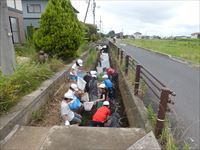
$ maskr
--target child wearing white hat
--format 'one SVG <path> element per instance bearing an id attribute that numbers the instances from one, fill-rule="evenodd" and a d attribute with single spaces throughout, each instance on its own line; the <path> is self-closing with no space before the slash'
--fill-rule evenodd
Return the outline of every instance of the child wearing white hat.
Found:
<path id="1" fill-rule="evenodd" d="M 70 110 L 69 105 L 73 99 L 74 98 L 72 93 L 68 92 L 66 94 L 65 92 L 64 98 L 61 103 L 61 116 L 65 123 L 65 125 L 70 125 L 71 122 L 73 122 L 79 125 L 80 124 L 82 120 L 82 116 Z"/>

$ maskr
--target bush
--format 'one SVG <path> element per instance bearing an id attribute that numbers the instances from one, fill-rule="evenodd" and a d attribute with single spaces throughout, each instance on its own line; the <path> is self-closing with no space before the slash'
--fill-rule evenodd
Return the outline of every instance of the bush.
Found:
<path id="1" fill-rule="evenodd" d="M 47 7 L 45 11 L 42 15 L 41 17 L 40 28 L 34 33 L 33 40 L 35 45 L 38 50 L 42 49 L 51 56 L 56 56 L 56 57 L 65 59 L 76 55 L 76 52 L 81 43 L 82 38 L 83 34 L 83 29 L 81 24 L 78 20 L 74 10 L 71 4 L 70 0 L 49 0 L 48 3 Z"/>

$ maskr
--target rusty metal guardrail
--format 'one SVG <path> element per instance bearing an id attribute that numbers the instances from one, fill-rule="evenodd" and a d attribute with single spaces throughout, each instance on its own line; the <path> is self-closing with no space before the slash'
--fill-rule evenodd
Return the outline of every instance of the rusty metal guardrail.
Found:
<path id="1" fill-rule="evenodd" d="M 134 70 L 135 70 L 135 74 L 134 91 L 134 95 L 138 95 L 141 79 L 144 81 L 144 82 L 158 99 L 159 99 L 159 109 L 157 115 L 157 120 L 155 130 L 155 134 L 157 138 L 159 137 L 162 132 L 163 126 L 164 128 L 165 115 L 168 109 L 167 103 L 168 104 L 169 103 L 174 104 L 171 99 L 170 96 L 174 96 L 177 95 L 164 84 L 158 79 L 146 68 L 135 59 L 126 53 L 125 50 L 124 50 L 120 48 L 114 43 L 110 41 L 109 40 L 109 45 L 111 48 L 115 53 L 118 56 L 116 57 L 119 61 L 120 59 L 120 64 L 124 65 L 125 69 L 124 71 L 127 76 L 130 69 L 130 68 Z"/>

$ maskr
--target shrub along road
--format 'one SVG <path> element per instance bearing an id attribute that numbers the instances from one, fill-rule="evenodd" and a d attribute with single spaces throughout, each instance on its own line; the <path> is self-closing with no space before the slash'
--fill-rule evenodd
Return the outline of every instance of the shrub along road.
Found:
<path id="1" fill-rule="evenodd" d="M 126 53 L 130 55 L 136 59 L 151 72 L 161 81 L 168 87 L 176 93 L 175 102 L 174 108 L 178 118 L 177 117 L 179 123 L 183 123 L 184 128 L 188 130 L 185 137 L 187 140 L 190 136 L 194 141 L 193 145 L 199 145 L 200 138 L 199 137 L 199 128 L 200 124 L 199 122 L 200 118 L 199 114 L 200 104 L 199 99 L 200 101 L 199 93 L 200 77 L 200 73 L 199 68 L 193 68 L 185 64 L 177 62 L 167 57 L 153 53 L 137 47 L 129 45 L 123 44 L 118 44 L 118 46 L 124 49 Z"/>

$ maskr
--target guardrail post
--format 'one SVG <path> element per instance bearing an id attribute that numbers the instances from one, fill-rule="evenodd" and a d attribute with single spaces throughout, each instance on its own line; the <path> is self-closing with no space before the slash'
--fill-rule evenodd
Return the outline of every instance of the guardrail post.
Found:
<path id="1" fill-rule="evenodd" d="M 117 48 L 117 58 L 119 61 L 120 55 L 120 48 Z"/>
<path id="2" fill-rule="evenodd" d="M 129 57 L 130 56 L 126 55 L 125 60 L 125 75 L 128 75 L 129 63 Z"/>
<path id="3" fill-rule="evenodd" d="M 123 62 L 123 51 L 121 51 L 121 52 L 120 64 L 124 63 Z"/>
<path id="4" fill-rule="evenodd" d="M 162 132 L 162 130 L 164 126 L 165 116 L 167 108 L 167 104 L 169 100 L 169 94 L 172 92 L 167 88 L 162 88 L 161 91 L 160 101 L 159 105 L 159 109 L 157 119 L 155 131 L 155 134 L 156 138 L 160 138 L 159 137 Z"/>
<path id="5" fill-rule="evenodd" d="M 141 65 L 136 65 L 136 69 L 135 80 L 134 93 L 134 95 L 138 95 L 139 85 L 140 79 Z"/>

